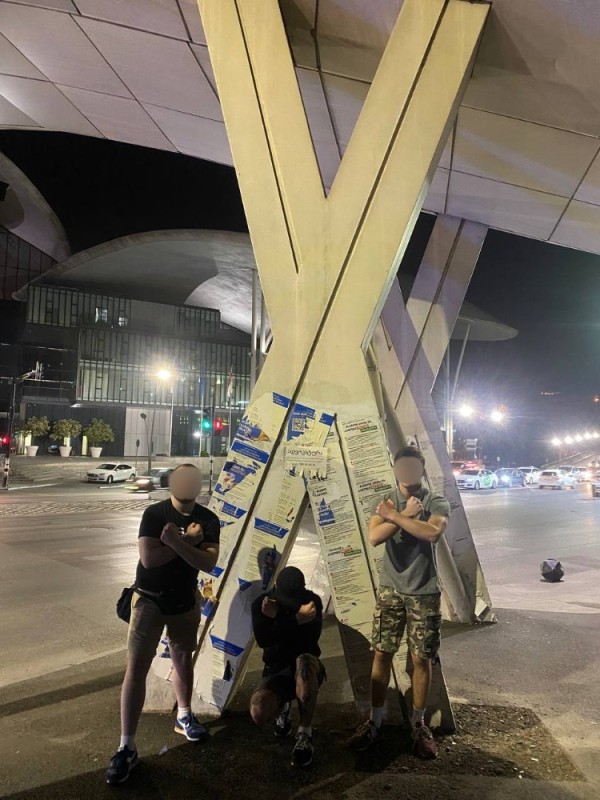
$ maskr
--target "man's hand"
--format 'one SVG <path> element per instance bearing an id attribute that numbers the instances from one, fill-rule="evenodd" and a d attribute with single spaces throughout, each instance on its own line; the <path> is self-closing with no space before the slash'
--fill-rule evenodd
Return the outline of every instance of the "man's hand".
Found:
<path id="1" fill-rule="evenodd" d="M 405 508 L 403 512 L 402 511 L 403 515 L 413 518 L 415 518 L 421 515 L 423 511 L 423 506 L 421 501 L 417 497 L 409 497 Z"/>
<path id="2" fill-rule="evenodd" d="M 306 624 L 311 622 L 315 619 L 317 610 L 314 601 L 312 601 L 307 604 L 302 605 L 300 609 L 296 615 L 296 619 L 298 624 Z"/>
<path id="3" fill-rule="evenodd" d="M 272 598 L 266 597 L 263 598 L 261 609 L 264 616 L 273 619 L 276 617 L 278 610 L 278 605 L 276 601 Z"/>
<path id="4" fill-rule="evenodd" d="M 177 526 L 173 523 L 167 523 L 162 530 L 160 538 L 162 543 L 168 546 L 175 540 L 180 538 L 180 532 Z"/>
<path id="5" fill-rule="evenodd" d="M 392 500 L 388 499 L 379 503 L 376 509 L 376 514 L 381 517 L 384 521 L 389 522 L 393 522 L 392 515 L 394 515 L 397 510 L 395 505 Z"/>
<path id="6" fill-rule="evenodd" d="M 188 526 L 185 533 L 185 539 L 193 539 L 195 545 L 203 540 L 203 529 L 201 524 L 196 522 L 191 522 Z"/>

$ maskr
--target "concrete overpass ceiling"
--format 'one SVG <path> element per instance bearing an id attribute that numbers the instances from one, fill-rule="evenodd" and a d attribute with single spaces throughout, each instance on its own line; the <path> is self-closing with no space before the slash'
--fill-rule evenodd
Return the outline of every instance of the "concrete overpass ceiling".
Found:
<path id="1" fill-rule="evenodd" d="M 464 216 L 503 230 L 600 254 L 600 47 L 600 4 L 595 0 L 495 0 L 471 81 L 453 132 L 432 179 L 425 210 Z M 196 0 L 0 0 L 0 127 L 55 130 L 134 143 L 231 165 L 230 154 Z M 402 2 L 396 0 L 280 0 L 325 187 L 330 187 Z"/>

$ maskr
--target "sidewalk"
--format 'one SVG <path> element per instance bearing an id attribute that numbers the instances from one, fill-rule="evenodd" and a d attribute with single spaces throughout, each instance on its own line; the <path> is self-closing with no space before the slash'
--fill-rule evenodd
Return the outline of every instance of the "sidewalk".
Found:
<path id="1" fill-rule="evenodd" d="M 246 712 L 248 696 L 261 669 L 258 650 L 252 654 L 248 675 L 230 713 L 209 723 L 213 737 L 207 745 L 192 746 L 174 734 L 170 715 L 144 715 L 137 740 L 143 760 L 125 787 L 114 789 L 104 784 L 104 771 L 118 737 L 118 698 L 125 653 L 119 653 L 39 679 L 0 689 L 0 796 L 17 800 L 94 800 L 123 792 L 133 800 L 182 800 L 204 798 L 223 800 L 260 796 L 263 800 L 395 798 L 477 800 L 598 800 L 600 796 L 600 725 L 600 709 L 598 615 L 551 615 L 499 610 L 500 624 L 478 628 L 446 626 L 442 654 L 446 679 L 455 702 L 459 731 L 440 743 L 440 758 L 431 764 L 414 760 L 406 731 L 389 726 L 385 740 L 376 752 L 356 755 L 345 749 L 345 740 L 355 721 L 340 640 L 333 620 L 327 624 L 322 641 L 329 678 L 322 692 L 316 716 L 316 758 L 312 769 L 300 772 L 290 766 L 291 741 L 279 742 L 269 733 L 255 731 Z"/>

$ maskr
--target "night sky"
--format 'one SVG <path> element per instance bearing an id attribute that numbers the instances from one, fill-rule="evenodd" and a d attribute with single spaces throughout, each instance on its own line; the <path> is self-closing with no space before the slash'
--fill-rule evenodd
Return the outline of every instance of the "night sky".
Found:
<path id="1" fill-rule="evenodd" d="M 460 388 L 460 396 L 491 405 L 505 403 L 514 417 L 529 425 L 538 414 L 537 399 L 542 391 L 560 392 L 578 405 L 600 391 L 599 361 L 600 351 L 600 257 L 490 230 L 466 298 L 492 316 L 519 330 L 518 338 L 508 342 L 470 345 L 467 349 Z M 231 168 L 185 156 L 96 139 L 56 133 L 8 131 L 0 133 L 0 149 L 30 177 L 62 221 L 74 252 L 129 233 L 172 228 L 201 228 L 243 231 L 247 229 L 235 174 Z M 421 215 L 401 269 L 414 273 L 422 254 L 435 218 Z"/>

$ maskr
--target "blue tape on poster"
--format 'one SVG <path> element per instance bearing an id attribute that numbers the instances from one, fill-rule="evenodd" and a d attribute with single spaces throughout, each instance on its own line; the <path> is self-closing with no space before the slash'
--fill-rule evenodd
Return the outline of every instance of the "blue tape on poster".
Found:
<path id="1" fill-rule="evenodd" d="M 210 574 L 214 577 L 220 577 L 224 570 L 224 568 L 217 566 L 216 566 L 211 570 Z"/>
<path id="2" fill-rule="evenodd" d="M 263 464 L 268 462 L 269 455 L 261 450 L 238 440 L 234 440 L 231 449 L 231 453 L 236 453 Z"/>
<path id="3" fill-rule="evenodd" d="M 274 404 L 281 406 L 285 408 L 288 408 L 290 404 L 290 399 L 280 394 L 273 392 L 272 396 Z"/>
<path id="4" fill-rule="evenodd" d="M 289 529 L 276 525 L 266 520 L 255 518 L 255 523 L 254 523 L 256 530 L 275 536 L 278 538 L 283 538 L 289 531 Z"/>
<path id="5" fill-rule="evenodd" d="M 335 418 L 332 414 L 322 413 L 320 417 L 320 422 L 328 426 L 332 426 Z"/>
<path id="6" fill-rule="evenodd" d="M 211 634 L 210 637 L 213 647 L 218 650 L 232 656 L 237 657 L 243 653 L 244 648 L 220 638 L 216 637 Z"/>
<path id="7" fill-rule="evenodd" d="M 233 517 L 235 519 L 239 519 L 246 513 L 246 509 L 236 506 L 228 502 L 223 501 L 218 510 L 220 514 L 221 514 Z"/>
<path id="8" fill-rule="evenodd" d="M 246 580 L 238 577 L 238 581 L 241 592 L 246 590 L 252 586 L 252 582 Z"/>

